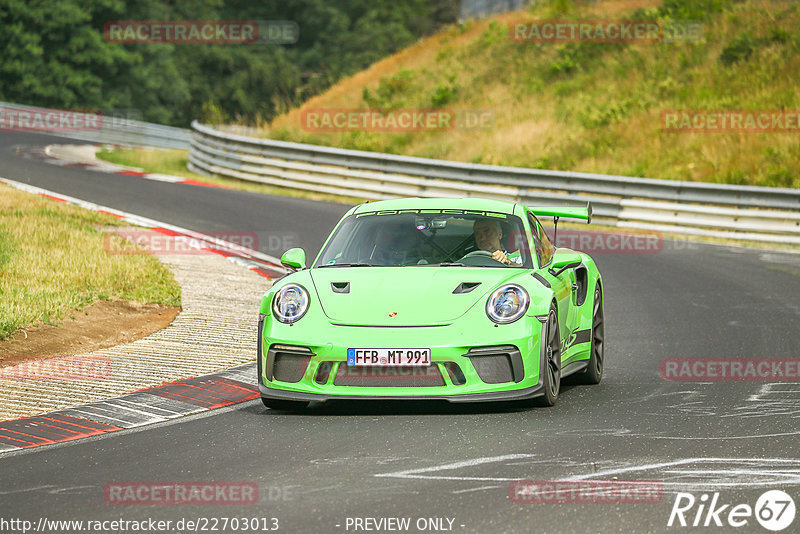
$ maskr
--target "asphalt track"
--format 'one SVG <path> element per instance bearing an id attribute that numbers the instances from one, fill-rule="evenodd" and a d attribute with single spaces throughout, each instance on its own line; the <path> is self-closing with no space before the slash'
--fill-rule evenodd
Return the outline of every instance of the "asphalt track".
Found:
<path id="1" fill-rule="evenodd" d="M 666 240 L 658 253 L 595 255 L 604 278 L 607 343 L 606 375 L 600 387 L 566 385 L 555 408 L 524 409 L 507 404 L 465 405 L 401 403 L 328 404 L 315 406 L 299 415 L 267 410 L 257 401 L 147 427 L 0 457 L 0 518 L 101 520 L 248 517 L 278 518 L 281 532 L 354 532 L 352 518 L 411 517 L 411 532 L 417 532 L 418 518 L 449 518 L 454 532 L 767 532 L 751 516 L 744 527 L 666 527 L 677 492 L 719 494 L 719 504 L 754 504 L 765 490 L 784 489 L 800 504 L 800 383 L 663 381 L 658 372 L 663 358 L 797 358 L 800 326 L 800 255 Z M 267 235 L 293 234 L 312 255 L 347 206 L 156 181 L 54 166 L 15 154 L 14 147 L 66 141 L 40 135 L 0 133 L 0 176 L 200 231 L 251 232 Z M 260 487 L 260 502 L 247 506 L 125 506 L 105 504 L 105 484 L 123 481 L 252 481 Z M 590 480 L 660 481 L 665 493 L 658 503 L 518 504 L 507 498 L 511 480 L 560 480 L 572 477 Z M 698 506 L 685 515 L 691 524 Z M 800 516 L 786 532 L 798 530 Z"/>

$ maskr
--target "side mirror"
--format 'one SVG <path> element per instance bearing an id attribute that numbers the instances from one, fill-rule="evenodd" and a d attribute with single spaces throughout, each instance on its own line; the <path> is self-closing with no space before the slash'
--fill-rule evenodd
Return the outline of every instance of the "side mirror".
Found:
<path id="1" fill-rule="evenodd" d="M 562 253 L 556 252 L 552 265 L 548 270 L 552 275 L 557 277 L 563 272 L 568 269 L 577 267 L 582 264 L 582 260 L 581 256 L 578 252 L 570 251 Z"/>
<path id="2" fill-rule="evenodd" d="M 306 258 L 305 251 L 301 248 L 293 248 L 286 251 L 281 257 L 281 264 L 292 272 L 306 268 Z"/>

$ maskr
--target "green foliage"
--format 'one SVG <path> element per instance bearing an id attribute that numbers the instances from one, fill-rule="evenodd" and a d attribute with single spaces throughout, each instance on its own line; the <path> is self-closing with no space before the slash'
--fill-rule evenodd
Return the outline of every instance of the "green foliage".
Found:
<path id="1" fill-rule="evenodd" d="M 435 88 L 434 93 L 431 98 L 431 104 L 432 108 L 440 108 L 447 105 L 458 97 L 461 87 L 455 82 L 455 75 L 448 77 L 448 84 L 439 85 Z"/>
<path id="2" fill-rule="evenodd" d="M 677 20 L 700 20 L 707 19 L 710 15 L 721 12 L 726 6 L 730 4 L 730 0 L 664 0 L 663 4 L 659 11 L 661 15 L 665 15 Z"/>
<path id="3" fill-rule="evenodd" d="M 549 0 L 550 16 L 561 16 L 569 14 L 575 6 L 574 0 Z"/>
<path id="4" fill-rule="evenodd" d="M 787 31 L 780 28 L 771 28 L 766 36 L 760 37 L 754 37 L 750 30 L 743 31 L 733 38 L 730 43 L 723 48 L 719 59 L 722 64 L 728 66 L 743 60 L 747 60 L 756 50 L 774 44 L 788 44 L 791 40 L 791 36 Z"/>
<path id="5" fill-rule="evenodd" d="M 581 42 L 571 42 L 560 47 L 556 56 L 550 65 L 548 71 L 548 78 L 555 78 L 560 76 L 572 74 L 576 71 L 593 63 L 596 65 L 602 63 L 602 55 L 612 53 L 626 46 L 626 43 L 603 43 Z"/>
<path id="6" fill-rule="evenodd" d="M 376 109 L 395 109 L 401 107 L 405 104 L 405 98 L 413 92 L 413 84 L 416 74 L 413 70 L 405 69 L 388 78 L 383 77 L 374 93 L 367 88 L 362 91 L 362 97 L 369 108 Z"/>
<path id="7" fill-rule="evenodd" d="M 589 103 L 585 106 L 580 108 L 577 113 L 577 118 L 581 125 L 588 129 L 608 126 L 614 122 L 618 122 L 628 117 L 633 108 L 633 102 L 627 99 L 621 101 L 606 103 L 599 105 L 595 103 Z"/>
<path id="8" fill-rule="evenodd" d="M 750 31 L 746 30 L 737 35 L 730 43 L 723 48 L 719 59 L 722 64 L 727 65 L 731 65 L 740 61 L 748 59 L 753 52 L 757 44 Z"/>
<path id="9" fill-rule="evenodd" d="M 229 117 L 252 123 L 267 120 L 329 87 L 334 82 L 359 70 L 457 19 L 458 0 L 283 0 L 279 2 L 253 2 L 249 0 L 95 0 L 88 2 L 81 0 L 1 0 L 0 5 L 0 50 L 4 50 L 0 67 L 0 100 L 57 108 L 137 109 L 147 121 L 184 126 L 201 115 L 217 121 Z M 119 20 L 293 20 L 301 29 L 298 43 L 291 45 L 217 45 L 117 44 L 104 41 L 103 28 L 107 22 Z"/>
<path id="10" fill-rule="evenodd" d="M 13 252 L 13 248 L 9 236 L 1 232 L 0 233 L 0 269 L 2 269 L 4 264 L 8 262 Z M 16 213 L 11 213 L 12 216 L 17 215 Z"/>
<path id="11" fill-rule="evenodd" d="M 487 28 L 481 36 L 480 45 L 488 47 L 507 40 L 508 38 L 508 27 L 500 24 L 496 21 L 492 20 L 489 24 Z"/>
<path id="12" fill-rule="evenodd" d="M 222 108 L 210 100 L 209 102 L 204 103 L 198 120 L 204 124 L 217 125 L 226 123 L 229 117 L 222 109 Z"/>

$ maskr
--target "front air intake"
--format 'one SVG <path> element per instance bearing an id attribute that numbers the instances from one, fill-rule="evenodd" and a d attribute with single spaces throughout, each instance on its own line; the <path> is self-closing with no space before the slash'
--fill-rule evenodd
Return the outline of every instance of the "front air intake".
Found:
<path id="1" fill-rule="evenodd" d="M 267 360 L 267 376 L 268 380 L 275 380 L 290 383 L 298 383 L 303 377 L 313 354 L 309 349 L 305 347 L 281 345 L 272 345 L 268 351 Z"/>
<path id="2" fill-rule="evenodd" d="M 520 382 L 524 376 L 524 369 L 520 352 L 515 346 L 505 345 L 506 346 L 473 348 L 464 356 L 468 357 L 480 379 L 485 383 L 493 384 L 511 382 Z"/>
<path id="3" fill-rule="evenodd" d="M 450 379 L 453 385 L 464 385 L 466 382 L 466 378 L 458 364 L 454 362 L 445 362 L 444 365 L 448 373 Z"/>

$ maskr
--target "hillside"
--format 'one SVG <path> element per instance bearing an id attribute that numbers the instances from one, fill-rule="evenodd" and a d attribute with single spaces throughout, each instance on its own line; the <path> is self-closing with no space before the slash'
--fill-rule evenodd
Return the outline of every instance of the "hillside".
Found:
<path id="1" fill-rule="evenodd" d="M 791 187 L 800 187 L 800 131 L 695 133 L 664 131 L 663 113 L 670 110 L 800 110 L 800 53 L 800 5 L 790 0 L 752 1 L 695 0 L 566 2 L 541 1 L 525 11 L 451 27 L 400 52 L 341 82 L 298 108 L 275 119 L 264 135 L 276 139 L 471 162 L 685 180 Z M 508 28 L 516 22 L 550 19 L 656 20 L 663 25 L 686 20 L 702 21 L 702 38 L 674 42 L 570 43 L 514 42 Z M 382 108 L 438 108 L 460 114 L 473 110 L 488 110 L 493 120 L 481 128 L 428 131 L 387 132 L 356 130 L 327 133 L 310 130 L 304 120 L 309 110 Z"/>

